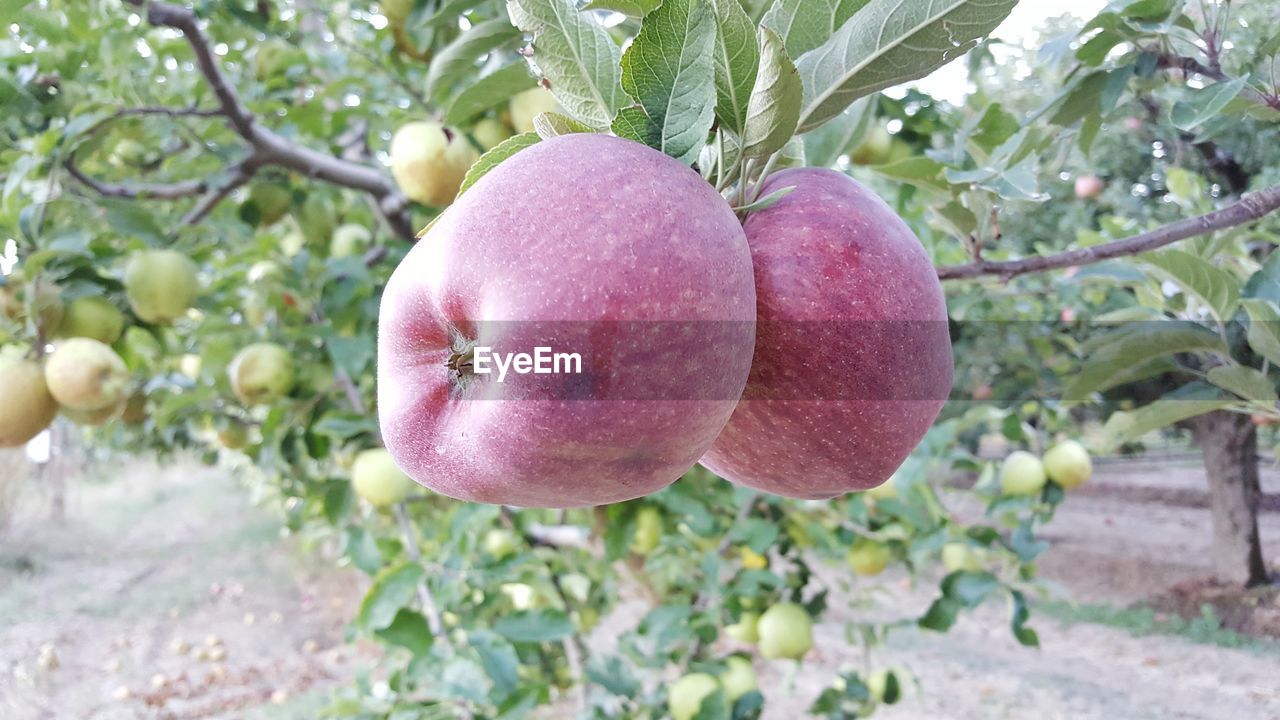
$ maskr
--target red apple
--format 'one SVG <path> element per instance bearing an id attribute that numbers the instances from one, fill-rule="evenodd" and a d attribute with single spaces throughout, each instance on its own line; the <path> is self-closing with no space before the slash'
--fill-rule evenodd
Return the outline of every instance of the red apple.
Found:
<path id="1" fill-rule="evenodd" d="M 1105 184 L 1103 180 L 1095 175 L 1083 175 L 1076 178 L 1074 184 L 1074 192 L 1076 197 L 1082 200 L 1095 198 L 1102 193 L 1105 188 Z"/>
<path id="2" fill-rule="evenodd" d="M 744 223 L 756 275 L 758 323 L 755 356 L 748 387 L 728 426 L 701 462 L 733 482 L 784 496 L 817 499 L 877 487 L 892 475 L 932 424 L 950 392 L 953 366 L 943 291 L 929 257 L 906 224 L 876 195 L 847 176 L 828 169 L 804 168 L 779 171 L 766 180 L 764 194 L 790 186 L 795 189 L 773 206 L 751 214 Z"/>
<path id="3" fill-rule="evenodd" d="M 553 138 L 519 152 L 483 177 L 445 212 L 406 257 L 387 284 L 381 303 L 378 339 L 378 401 L 384 443 L 402 469 L 421 484 L 457 499 L 524 506 L 567 507 L 612 503 L 646 495 L 673 482 L 697 461 L 724 427 L 745 384 L 754 342 L 755 296 L 750 255 L 741 225 L 724 200 L 690 168 L 641 144 L 605 135 L 575 134 Z M 480 347 L 495 353 L 532 353 L 537 346 L 582 356 L 578 372 L 535 374 L 481 374 Z"/>

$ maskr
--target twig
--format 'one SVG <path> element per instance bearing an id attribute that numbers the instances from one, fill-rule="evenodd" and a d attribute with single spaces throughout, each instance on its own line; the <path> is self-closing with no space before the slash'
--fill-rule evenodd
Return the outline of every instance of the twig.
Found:
<path id="1" fill-rule="evenodd" d="M 452 645 L 444 628 L 441 616 L 432 593 L 424 580 L 418 583 L 417 592 L 427 620 L 429 629 L 434 637 L 443 643 L 447 649 L 452 649 Z M 407 512 L 405 504 L 401 502 L 393 505 L 393 512 L 399 523 L 406 550 L 411 560 L 421 562 L 421 554 L 414 526 Z"/>
<path id="2" fill-rule="evenodd" d="M 1179 69 L 1188 75 L 1197 74 L 1220 82 L 1234 79 L 1219 67 L 1208 65 L 1194 58 L 1180 55 L 1172 52 L 1157 53 L 1157 67 L 1161 69 Z M 1267 106 L 1280 112 L 1280 98 L 1273 94 L 1265 94 L 1252 87 L 1246 86 L 1242 91 L 1242 95 L 1247 99 L 1255 103 Z"/>
<path id="3" fill-rule="evenodd" d="M 203 196 L 200 201 L 185 214 L 180 222 L 181 226 L 191 226 L 201 221 L 224 199 L 236 190 L 249 182 L 253 177 L 258 167 L 252 157 L 232 167 L 230 177 L 223 183 Z"/>
<path id="4" fill-rule="evenodd" d="M 74 154 L 70 154 L 64 163 L 66 169 L 71 176 L 100 195 L 113 198 L 174 200 L 199 196 L 208 190 L 208 183 L 204 180 L 186 180 L 169 183 L 131 184 L 106 183 L 90 177 L 80 170 L 75 161 Z"/>

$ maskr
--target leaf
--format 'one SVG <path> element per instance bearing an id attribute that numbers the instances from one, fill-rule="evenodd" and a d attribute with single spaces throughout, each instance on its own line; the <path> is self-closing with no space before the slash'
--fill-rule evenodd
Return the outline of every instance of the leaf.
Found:
<path id="1" fill-rule="evenodd" d="M 1235 394 L 1248 401 L 1273 404 L 1277 402 L 1277 393 L 1273 383 L 1259 370 L 1244 365 L 1225 365 L 1211 368 L 1207 375 L 1208 382 Z"/>
<path id="2" fill-rule="evenodd" d="M 463 89 L 451 100 L 445 115 L 445 122 L 452 125 L 464 125 L 475 116 L 496 105 L 507 102 L 512 95 L 536 86 L 537 82 L 529 73 L 525 63 L 517 61 L 509 64 L 479 79 Z"/>
<path id="3" fill-rule="evenodd" d="M 583 9 L 588 11 L 595 10 L 600 10 L 616 12 L 637 18 L 642 18 L 654 10 L 661 4 L 661 0 L 592 0 Z"/>
<path id="4" fill-rule="evenodd" d="M 799 76 L 776 33 L 767 27 L 761 27 L 760 34 L 761 65 L 749 100 L 742 154 L 749 158 L 764 158 L 783 148 L 794 134 L 799 115 L 803 92 Z"/>
<path id="5" fill-rule="evenodd" d="M 622 109 L 615 118 L 611 127 L 613 133 L 620 137 L 632 140 L 654 148 L 659 142 L 644 110 L 641 106 L 635 105 Z"/>
<path id="6" fill-rule="evenodd" d="M 506 139 L 483 154 L 471 167 L 466 174 L 458 192 L 459 196 L 476 183 L 486 174 L 508 158 L 520 151 L 541 141 L 538 133 L 522 133 Z"/>
<path id="7" fill-rule="evenodd" d="M 802 137 L 808 162 L 815 167 L 829 167 L 844 153 L 850 151 L 856 141 L 865 136 L 875 115 L 874 97 L 864 97 L 854 102 L 839 115 L 819 128 L 806 134 Z"/>
<path id="8" fill-rule="evenodd" d="M 390 644 L 406 648 L 415 656 L 424 654 L 432 645 L 434 638 L 423 615 L 413 610 L 402 608 L 397 612 L 393 621 L 387 626 L 375 632 L 376 636 Z"/>
<path id="9" fill-rule="evenodd" d="M 400 609 L 409 604 L 415 595 L 417 586 L 425 577 L 425 572 L 421 566 L 411 561 L 406 561 L 379 573 L 362 600 L 358 615 L 358 623 L 369 630 L 378 630 L 388 627 L 393 621 Z"/>
<path id="10" fill-rule="evenodd" d="M 476 630 L 468 634 L 468 641 L 476 651 L 486 672 L 493 681 L 496 690 L 502 695 L 507 695 L 519 688 L 518 668 L 520 664 L 514 648 L 511 644 L 494 633 L 486 630 Z"/>
<path id="11" fill-rule="evenodd" d="M 1065 392 L 1064 399 L 1070 401 L 1081 401 L 1091 392 L 1102 391 L 1119 383 L 1131 369 L 1160 358 L 1186 352 L 1212 352 L 1226 356 L 1227 350 L 1220 336 L 1198 324 L 1180 321 L 1162 321 L 1151 323 L 1137 323 L 1129 325 L 1099 340 L 1097 348 L 1093 348 Z"/>
<path id="12" fill-rule="evenodd" d="M 594 133 L 593 129 L 573 119 L 555 112 L 543 112 L 536 116 L 533 122 L 535 131 L 540 138 L 544 140 L 562 135 L 580 133 Z"/>
<path id="13" fill-rule="evenodd" d="M 717 30 L 714 48 L 715 58 L 715 80 L 717 96 L 716 115 L 722 125 L 741 135 L 746 124 L 749 99 L 755 84 L 760 62 L 759 49 L 754 24 L 738 0 L 712 0 L 714 4 Z"/>
<path id="14" fill-rule="evenodd" d="M 493 627 L 496 632 L 514 642 L 535 643 L 549 642 L 559 640 L 572 634 L 574 630 L 573 623 L 563 611 L 550 609 L 517 612 L 499 619 Z"/>
<path id="15" fill-rule="evenodd" d="M 1139 260 L 1154 267 L 1156 274 L 1176 284 L 1187 294 L 1196 298 L 1213 312 L 1220 321 L 1229 321 L 1234 314 L 1239 302 L 1240 284 L 1232 274 L 1186 251 L 1172 249 L 1140 255 Z"/>
<path id="16" fill-rule="evenodd" d="M 1219 392 L 1210 386 L 1199 384 L 1191 384 L 1134 411 L 1112 413 L 1104 427 L 1104 433 L 1118 443 L 1138 439 L 1147 433 L 1203 414 L 1235 405 L 1236 401 L 1223 397 L 1214 397 Z"/>
<path id="17" fill-rule="evenodd" d="M 926 75 L 965 53 L 1003 21 L 1018 0 L 920 0 L 913 2 L 898 0 L 872 0 L 824 43 L 802 55 L 796 63 L 804 83 L 805 99 L 798 130 L 802 133 L 814 129 L 837 115 L 859 97 Z"/>
<path id="18" fill-rule="evenodd" d="M 741 215 L 763 210 L 772 206 L 789 194 L 795 189 L 794 186 L 787 186 L 774 191 L 752 202 L 742 206 L 733 208 Z"/>
<path id="19" fill-rule="evenodd" d="M 548 81 L 550 90 L 564 109 L 577 120 L 597 129 L 608 128 L 620 105 L 621 87 L 620 50 L 603 26 L 581 15 L 572 0 L 507 0 L 507 10 L 513 24 L 533 37 L 533 51 L 527 60 L 536 73 Z"/>
<path id="20" fill-rule="evenodd" d="M 1247 331 L 1247 339 L 1250 346 L 1254 351 L 1274 364 L 1280 365 L 1280 309 L 1270 300 L 1251 298 L 1240 302 L 1249 316 Z"/>
<path id="21" fill-rule="evenodd" d="M 495 18 L 475 25 L 439 51 L 431 63 L 426 78 L 426 95 L 437 101 L 443 100 L 453 85 L 475 68 L 476 63 L 482 56 L 521 36 L 520 32 L 505 18 Z"/>
<path id="22" fill-rule="evenodd" d="M 1170 118 L 1176 128 L 1188 131 L 1206 122 L 1218 114 L 1237 96 L 1247 83 L 1246 76 L 1227 81 L 1220 82 L 1196 92 L 1190 100 L 1176 102 L 1171 111 Z"/>
<path id="23" fill-rule="evenodd" d="M 622 57 L 622 87 L 644 111 L 645 125 L 642 133 L 638 127 L 640 116 L 630 110 L 625 126 L 630 133 L 644 137 L 652 147 L 687 164 L 692 164 L 705 143 L 714 121 L 716 94 L 713 49 L 716 33 L 715 17 L 708 0 L 666 0 L 659 8 L 646 16 L 640 32 Z"/>
<path id="24" fill-rule="evenodd" d="M 823 44 L 858 11 L 867 5 L 870 0 L 776 0 L 761 20 L 761 24 L 776 32 L 782 40 L 787 53 L 792 57 L 797 57 Z"/>

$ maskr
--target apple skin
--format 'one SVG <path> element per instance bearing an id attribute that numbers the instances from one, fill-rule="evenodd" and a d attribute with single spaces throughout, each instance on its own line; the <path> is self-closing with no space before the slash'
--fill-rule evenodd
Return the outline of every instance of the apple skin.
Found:
<path id="1" fill-rule="evenodd" d="M 962 542 L 948 542 L 942 547 L 941 558 L 947 572 L 968 571 L 979 571 L 983 569 L 982 557 L 979 551 Z"/>
<path id="2" fill-rule="evenodd" d="M 889 547 L 881 543 L 863 538 L 855 542 L 848 552 L 847 559 L 850 566 L 856 574 L 866 576 L 874 576 L 880 574 L 888 565 L 892 558 L 892 553 Z"/>
<path id="3" fill-rule="evenodd" d="M 758 690 L 758 679 L 750 660 L 740 656 L 731 656 L 726 659 L 727 669 L 719 675 L 719 680 L 724 690 L 726 699 L 732 704 L 747 693 Z"/>
<path id="4" fill-rule="evenodd" d="M 1043 456 L 1044 473 L 1057 484 L 1068 490 L 1077 488 L 1082 485 L 1092 476 L 1092 463 L 1088 452 L 1080 443 L 1073 440 L 1066 440 L 1050 448 Z"/>
<path id="5" fill-rule="evenodd" d="M 701 462 L 713 472 L 735 483 L 779 495 L 807 499 L 825 499 L 882 485 L 927 432 L 946 400 L 952 384 L 953 363 L 943 291 L 930 259 L 908 226 L 872 192 L 845 175 L 828 169 L 798 168 L 776 172 L 765 182 L 764 195 L 788 186 L 796 188 L 772 207 L 750 214 L 744 226 L 755 266 L 758 324 L 754 360 L 747 389 L 730 422 Z"/>
<path id="6" fill-rule="evenodd" d="M 171 250 L 147 250 L 135 254 L 127 264 L 124 281 L 127 296 L 134 313 L 142 320 L 149 323 L 165 324 L 185 315 L 197 296 L 199 288 L 196 266 L 189 258 L 179 252 Z"/>
<path id="7" fill-rule="evenodd" d="M 50 393 L 59 404 L 71 410 L 96 411 L 120 405 L 127 399 L 129 375 L 125 363 L 109 346 L 90 338 L 71 338 L 59 342 L 45 364 L 45 377 Z"/>
<path id="8" fill-rule="evenodd" d="M 812 648 L 813 642 L 812 621 L 807 612 L 802 606 L 791 602 L 782 602 L 772 606 L 762 614 L 758 623 L 759 647 L 762 656 L 768 659 L 800 659 Z"/>
<path id="9" fill-rule="evenodd" d="M 517 153 L 482 178 L 442 215 L 394 272 L 381 299 L 378 340 L 378 407 L 385 444 L 408 475 L 435 491 L 460 500 L 537 507 L 582 507 L 623 501 L 653 493 L 682 476 L 709 447 L 732 412 L 748 374 L 755 330 L 755 293 L 749 254 L 739 221 L 724 200 L 695 171 L 642 144 L 602 134 L 572 134 L 549 139 Z M 461 378 L 445 364 L 470 342 L 504 352 L 526 352 L 547 342 L 548 332 L 557 351 L 582 353 L 582 375 L 526 375 L 499 385 L 492 375 Z"/>
<path id="10" fill-rule="evenodd" d="M 270 226 L 277 222 L 285 216 L 289 210 L 292 202 L 292 191 L 285 185 L 270 181 L 256 183 L 250 187 L 248 199 L 255 204 L 259 212 L 259 225 L 264 226 Z"/>
<path id="11" fill-rule="evenodd" d="M 759 613 L 745 610 L 741 615 L 738 622 L 725 626 L 725 634 L 730 638 L 739 642 L 750 644 L 756 644 L 759 640 L 758 626 L 759 618 Z"/>
<path id="12" fill-rule="evenodd" d="M 1074 192 L 1077 199 L 1084 200 L 1095 198 L 1101 194 L 1105 188 L 1105 184 L 1103 180 L 1094 175 L 1084 175 L 1076 178 L 1074 184 Z"/>
<path id="13" fill-rule="evenodd" d="M 330 243 L 330 257 L 348 257 L 363 253 L 369 246 L 372 240 L 372 233 L 364 226 L 353 224 L 344 224 L 334 230 Z"/>
<path id="14" fill-rule="evenodd" d="M 270 404 L 287 394 L 294 384 L 295 374 L 292 357 L 286 349 L 273 343 L 263 343 L 251 344 L 238 352 L 229 365 L 228 372 L 233 391 L 239 401 L 246 406 Z"/>
<path id="15" fill-rule="evenodd" d="M 1006 458 L 1001 466 L 1000 479 L 1001 487 L 1004 494 L 1009 495 L 1038 495 L 1046 483 L 1047 479 L 1044 467 L 1040 459 L 1027 451 L 1015 451 Z"/>
<path id="16" fill-rule="evenodd" d="M 407 197 L 426 206 L 444 207 L 453 201 L 468 170 L 478 157 L 478 153 L 467 139 L 458 131 L 434 122 L 420 121 L 409 123 L 398 129 L 393 137 L 390 148 L 392 174 L 397 184 Z"/>
<path id="17" fill-rule="evenodd" d="M 125 325 L 125 318 L 118 308 L 106 298 L 94 296 L 88 296 L 75 299 L 66 305 L 63 320 L 57 332 L 59 337 L 88 337 L 109 345 L 115 343 L 123 333 Z"/>
<path id="18" fill-rule="evenodd" d="M 671 715 L 674 720 L 692 720 L 697 714 L 703 701 L 720 689 L 720 683 L 715 677 L 706 673 L 691 673 L 679 679 L 668 688 L 668 704 Z"/>
<path id="19" fill-rule="evenodd" d="M 0 403 L 0 447 L 10 448 L 23 446 L 48 426 L 58 411 L 58 405 L 48 389 L 43 368 L 38 362 L 18 357 L 7 357 L 0 354 L 0 387 L 4 388 L 5 401 Z"/>
<path id="20" fill-rule="evenodd" d="M 356 456 L 352 468 L 352 482 L 355 492 L 374 507 L 385 508 L 402 501 L 413 491 L 414 484 L 395 464 L 393 459 L 384 449 L 375 448 L 363 451 Z"/>
<path id="21" fill-rule="evenodd" d="M 513 135 L 512 131 L 501 120 L 494 118 L 484 118 L 475 123 L 471 131 L 472 136 L 485 152 Z"/>
<path id="22" fill-rule="evenodd" d="M 63 416 L 77 425 L 89 427 L 95 427 L 104 425 L 122 414 L 128 401 L 122 401 L 116 404 L 93 410 L 81 410 L 65 407 L 61 410 Z"/>
<path id="23" fill-rule="evenodd" d="M 543 112 L 554 112 L 560 109 L 553 93 L 541 87 L 535 87 L 512 96 L 509 102 L 509 113 L 512 127 L 519 133 L 534 132 L 534 119 Z"/>

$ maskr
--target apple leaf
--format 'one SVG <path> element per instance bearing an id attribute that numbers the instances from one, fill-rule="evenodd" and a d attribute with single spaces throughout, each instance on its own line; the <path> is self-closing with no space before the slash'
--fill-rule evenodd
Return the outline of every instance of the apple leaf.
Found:
<path id="1" fill-rule="evenodd" d="M 858 11 L 868 4 L 869 0 L 775 0 L 762 19 L 761 24 L 775 31 L 783 41 L 787 53 L 792 57 L 798 57 L 824 43 Z"/>
<path id="2" fill-rule="evenodd" d="M 661 0 L 591 0 L 583 9 L 587 11 L 598 10 L 617 12 L 631 17 L 642 18 L 654 10 L 661 4 Z"/>
<path id="3" fill-rule="evenodd" d="M 805 99 L 798 132 L 807 132 L 835 117 L 859 97 L 923 76 L 968 52 L 983 37 L 997 27 L 1017 4 L 1017 0 L 920 0 L 916 2 L 897 0 L 873 0 L 847 21 L 824 43 L 802 55 L 796 63 L 805 86 Z"/>
<path id="4" fill-rule="evenodd" d="M 1170 113 L 1171 122 L 1180 130 L 1189 131 L 1203 124 L 1216 116 L 1238 95 L 1247 83 L 1248 77 L 1242 77 L 1231 80 L 1220 82 L 1196 92 L 1190 100 L 1176 102 Z"/>
<path id="5" fill-rule="evenodd" d="M 755 83 L 760 61 L 755 25 L 738 0 L 713 0 L 716 17 L 717 31 L 715 45 L 715 78 L 717 97 L 716 114 L 722 125 L 741 135 L 746 124 L 749 100 Z"/>
<path id="6" fill-rule="evenodd" d="M 827 167 L 835 163 L 838 157 L 851 149 L 855 141 L 865 136 L 875 116 L 873 98 L 865 97 L 856 101 L 834 118 L 816 130 L 803 136 L 807 159 L 814 167 Z"/>
<path id="7" fill-rule="evenodd" d="M 362 627 L 376 631 L 390 626 L 400 610 L 411 602 L 417 591 L 417 586 L 425 577 L 425 570 L 416 563 L 407 561 L 379 573 L 366 593 L 359 608 L 358 621 Z"/>
<path id="8" fill-rule="evenodd" d="M 607 128 L 619 109 L 621 93 L 620 49 L 603 26 L 581 15 L 572 0 L 507 0 L 507 10 L 513 24 L 532 36 L 532 51 L 527 57 L 530 65 L 538 75 L 546 79 L 549 89 L 563 108 L 576 119 L 594 128 L 601 129 Z"/>
<path id="9" fill-rule="evenodd" d="M 783 148 L 794 134 L 799 115 L 803 90 L 797 70 L 783 47 L 782 41 L 774 31 L 762 26 L 760 33 L 761 65 L 750 98 L 743 141 L 743 155 L 749 158 L 765 157 Z"/>
<path id="10" fill-rule="evenodd" d="M 474 69 L 476 62 L 484 55 L 520 37 L 520 32 L 505 18 L 497 18 L 476 24 L 441 50 L 430 64 L 426 79 L 426 95 L 436 101 L 444 100 L 452 87 Z"/>
<path id="11" fill-rule="evenodd" d="M 452 125 L 463 125 L 477 115 L 494 106 L 506 102 L 515 94 L 535 86 L 536 82 L 523 62 L 513 62 L 479 79 L 459 92 L 451 101 L 445 114 L 445 122 Z"/>
<path id="12" fill-rule="evenodd" d="M 1115 443 L 1135 440 L 1150 432 L 1206 413 L 1236 405 L 1236 401 L 1222 396 L 1216 388 L 1202 383 L 1194 383 L 1184 386 L 1147 405 L 1132 411 L 1115 412 L 1108 418 L 1103 432 Z"/>
<path id="13" fill-rule="evenodd" d="M 471 167 L 466 174 L 458 192 L 459 197 L 486 174 L 502 162 L 516 153 L 541 141 L 541 137 L 536 133 L 521 133 L 506 139 L 483 154 Z"/>
<path id="14" fill-rule="evenodd" d="M 1244 365 L 1223 365 L 1211 369 L 1207 375 L 1208 382 L 1235 394 L 1248 401 L 1273 404 L 1279 399 L 1274 384 L 1259 370 Z"/>
<path id="15" fill-rule="evenodd" d="M 713 49 L 716 33 L 715 16 L 708 0 L 666 0 L 659 8 L 646 16 L 640 32 L 622 58 L 622 87 L 638 105 L 627 109 L 620 127 L 633 139 L 641 138 L 652 147 L 687 164 L 692 164 L 705 143 L 714 121 L 716 95 Z M 637 106 L 643 113 L 635 113 Z"/>
<path id="16" fill-rule="evenodd" d="M 745 205 L 733 209 L 741 215 L 766 209 L 772 206 L 789 194 L 795 189 L 794 186 L 787 186 L 774 191 Z"/>
<path id="17" fill-rule="evenodd" d="M 494 625 L 494 631 L 512 641 L 520 643 L 538 643 L 555 641 L 571 635 L 574 631 L 574 624 L 563 611 L 554 609 L 542 609 L 538 610 L 520 611 L 501 618 Z"/>
<path id="18" fill-rule="evenodd" d="M 1267 359 L 1273 364 L 1280 365 L 1280 309 L 1271 301 L 1258 298 L 1250 298 L 1242 301 L 1241 304 L 1249 315 L 1249 321 L 1247 329 L 1247 340 L 1252 350 Z"/>
<path id="19" fill-rule="evenodd" d="M 1107 389 L 1125 381 L 1133 370 L 1158 359 L 1186 352 L 1208 352 L 1226 356 L 1227 350 L 1221 337 L 1216 333 L 1196 323 L 1181 321 L 1134 322 L 1101 339 L 1090 351 L 1071 384 L 1066 388 L 1064 399 L 1068 401 L 1081 401 L 1090 393 Z"/>
<path id="20" fill-rule="evenodd" d="M 402 607 L 389 625 L 375 632 L 376 636 L 390 644 L 406 648 L 415 656 L 421 655 L 431 648 L 434 638 L 424 617 L 421 613 Z"/>
<path id="21" fill-rule="evenodd" d="M 1183 250 L 1170 249 L 1141 255 L 1140 260 L 1153 267 L 1155 274 L 1174 283 L 1188 295 L 1194 297 L 1207 307 L 1221 322 L 1229 321 L 1234 314 L 1239 302 L 1239 284 L 1231 273 L 1215 266 L 1203 259 Z"/>
<path id="22" fill-rule="evenodd" d="M 555 112 L 543 112 L 536 116 L 533 122 L 536 134 L 543 140 L 562 135 L 578 133 L 590 133 L 595 132 L 593 129 L 566 116 Z"/>

